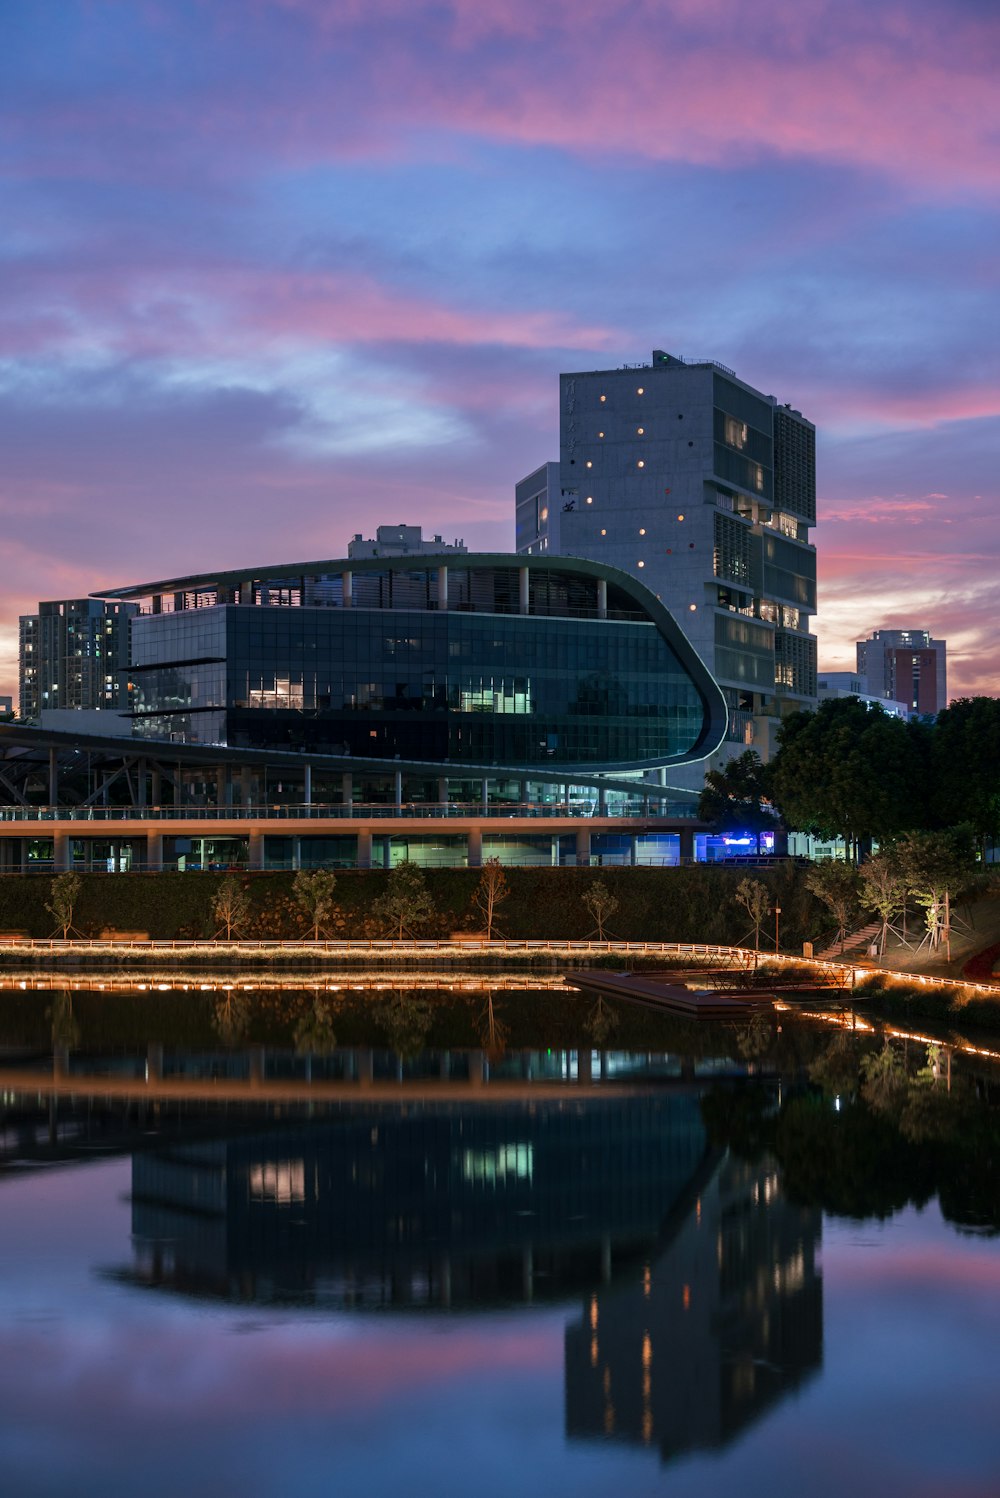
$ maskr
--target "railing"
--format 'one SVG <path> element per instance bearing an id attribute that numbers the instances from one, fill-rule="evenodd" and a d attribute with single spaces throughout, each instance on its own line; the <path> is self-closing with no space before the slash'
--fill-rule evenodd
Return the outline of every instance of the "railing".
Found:
<path id="1" fill-rule="evenodd" d="M 336 820 L 364 821 L 382 819 L 559 819 L 609 818 L 685 820 L 696 819 L 696 809 L 686 804 L 671 803 L 664 807 L 651 793 L 648 809 L 600 810 L 599 803 L 430 803 L 420 802 L 349 804 L 342 803 L 308 804 L 194 805 L 130 807 L 76 806 L 0 806 L 0 822 L 86 822 L 181 821 Z M 640 797 L 629 798 L 634 808 Z"/>

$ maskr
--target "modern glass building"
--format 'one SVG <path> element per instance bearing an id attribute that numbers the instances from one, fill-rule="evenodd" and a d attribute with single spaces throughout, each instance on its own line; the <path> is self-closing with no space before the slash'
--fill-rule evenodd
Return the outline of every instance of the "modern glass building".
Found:
<path id="1" fill-rule="evenodd" d="M 292 751 L 343 761 L 346 770 L 365 762 L 440 775 L 518 775 L 565 781 L 570 775 L 629 775 L 706 758 L 726 734 L 726 706 L 721 691 L 665 607 L 639 581 L 606 564 L 562 558 L 444 553 L 437 557 L 346 559 L 192 576 L 114 590 L 101 596 L 141 605 L 132 627 L 133 718 L 135 735 L 162 742 Z"/>

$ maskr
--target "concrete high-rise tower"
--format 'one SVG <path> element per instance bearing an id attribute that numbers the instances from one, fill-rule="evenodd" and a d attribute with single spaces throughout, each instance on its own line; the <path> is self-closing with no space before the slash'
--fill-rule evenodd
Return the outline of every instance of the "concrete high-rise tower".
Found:
<path id="1" fill-rule="evenodd" d="M 867 678 L 869 692 L 905 703 L 909 712 L 914 716 L 935 715 L 947 706 L 946 642 L 932 638 L 928 631 L 912 628 L 874 630 L 868 638 L 856 644 L 858 674 Z"/>
<path id="2" fill-rule="evenodd" d="M 781 715 L 816 703 L 816 641 L 808 626 L 816 608 L 816 554 L 808 535 L 816 520 L 815 427 L 796 410 L 760 393 L 715 361 L 687 362 L 657 349 L 650 364 L 560 375 L 560 462 L 546 464 L 517 485 L 517 550 L 533 554 L 548 552 L 605 561 L 637 575 L 670 610 L 722 688 L 729 708 L 729 738 L 711 762 L 718 765 L 750 745 L 767 759 Z"/>

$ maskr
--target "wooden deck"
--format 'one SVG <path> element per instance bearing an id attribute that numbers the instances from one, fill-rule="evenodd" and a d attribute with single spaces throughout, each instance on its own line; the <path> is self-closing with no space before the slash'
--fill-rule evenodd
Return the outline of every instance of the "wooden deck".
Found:
<path id="1" fill-rule="evenodd" d="M 726 991 L 690 988 L 677 981 L 677 974 L 661 975 L 617 973 L 585 969 L 564 975 L 564 983 L 585 993 L 635 1002 L 659 1011 L 697 1020 L 730 1020 L 770 1014 L 774 1006 L 774 993 L 755 990 Z"/>

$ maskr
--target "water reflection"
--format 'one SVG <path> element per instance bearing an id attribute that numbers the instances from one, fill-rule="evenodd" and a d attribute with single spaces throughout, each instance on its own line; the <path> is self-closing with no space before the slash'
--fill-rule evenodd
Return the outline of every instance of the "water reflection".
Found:
<path id="1" fill-rule="evenodd" d="M 816 1261 L 821 1234 L 821 1213 L 791 1204 L 784 1196 L 779 1169 L 771 1156 L 752 1166 L 725 1154 L 699 1186 L 697 1196 L 670 1215 L 660 1246 L 636 1277 L 594 1293 L 566 1334 L 566 1430 L 572 1438 L 610 1437 L 658 1447 L 664 1461 L 696 1449 L 722 1447 L 821 1367 L 823 1338 L 822 1283 Z"/>
<path id="2" fill-rule="evenodd" d="M 704 1169 L 709 1147 L 696 1092 L 475 1107 L 418 1105 L 344 1112 L 333 1121 L 290 1124 L 233 1137 L 173 1143 L 134 1155 L 132 1166 L 133 1263 L 124 1273 L 142 1285 L 235 1301 L 298 1303 L 331 1308 L 377 1306 L 454 1307 L 551 1299 L 610 1278 L 649 1249 Z"/>

